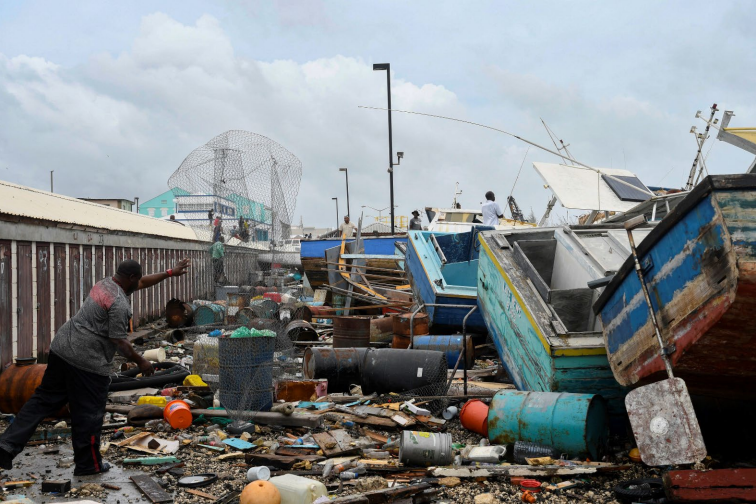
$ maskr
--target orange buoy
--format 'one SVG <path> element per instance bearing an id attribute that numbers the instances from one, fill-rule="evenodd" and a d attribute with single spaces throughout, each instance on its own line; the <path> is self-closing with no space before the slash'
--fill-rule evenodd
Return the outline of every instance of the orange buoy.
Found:
<path id="1" fill-rule="evenodd" d="M 191 426 L 192 422 L 192 414 L 189 405 L 182 400 L 174 400 L 167 403 L 164 409 L 163 415 L 165 420 L 175 429 L 185 429 Z"/>
<path id="2" fill-rule="evenodd" d="M 279 491 L 273 484 L 268 481 L 258 480 L 246 485 L 240 497 L 240 504 L 281 504 L 281 496 Z"/>

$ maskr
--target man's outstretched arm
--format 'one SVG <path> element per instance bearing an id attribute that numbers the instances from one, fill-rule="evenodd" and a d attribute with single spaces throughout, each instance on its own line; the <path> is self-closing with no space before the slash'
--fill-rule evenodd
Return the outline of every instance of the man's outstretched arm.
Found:
<path id="1" fill-rule="evenodd" d="M 144 276 L 140 279 L 138 289 L 144 289 L 155 285 L 162 281 L 170 277 L 167 272 L 162 272 Z M 171 276 L 181 276 L 187 273 L 191 263 L 190 259 L 186 258 L 179 262 L 177 266 L 174 266 L 171 271 Z"/>

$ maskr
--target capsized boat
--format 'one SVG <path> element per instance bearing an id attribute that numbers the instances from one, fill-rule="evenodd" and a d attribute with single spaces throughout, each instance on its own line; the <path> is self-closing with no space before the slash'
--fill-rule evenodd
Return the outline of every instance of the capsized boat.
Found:
<path id="1" fill-rule="evenodd" d="M 477 303 L 476 279 L 478 267 L 478 249 L 476 245 L 475 238 L 479 231 L 475 230 L 461 233 L 449 233 L 425 231 L 409 231 L 406 255 L 406 270 L 414 296 L 427 305 L 437 304 L 446 305 L 463 305 L 464 308 L 443 306 L 437 307 L 430 306 L 426 308 L 434 332 L 446 330 L 461 331 L 465 316 Z M 485 332 L 486 328 L 479 310 L 475 310 L 468 319 L 464 329 L 469 332 Z M 487 231 L 492 227 L 481 227 Z"/>
<path id="2" fill-rule="evenodd" d="M 638 244 L 637 251 L 654 309 L 661 326 L 662 335 L 673 364 L 675 375 L 684 379 L 691 394 L 718 397 L 752 398 L 756 396 L 756 217 L 756 174 L 708 176 L 698 185 Z M 662 377 L 665 368 L 632 260 L 627 259 L 592 307 L 601 320 L 609 362 L 617 382 L 627 386 L 655 381 Z"/>
<path id="3" fill-rule="evenodd" d="M 504 366 L 518 390 L 601 394 L 607 401 L 611 413 L 624 414 L 623 399 L 628 390 L 616 381 L 609 366 L 599 321 L 590 308 L 599 293 L 588 287 L 588 282 L 599 280 L 618 270 L 630 253 L 627 235 L 621 224 L 612 224 L 484 232 L 479 234 L 480 250 L 477 279 L 478 306 Z M 638 242 L 651 230 L 647 227 L 633 231 Z"/>

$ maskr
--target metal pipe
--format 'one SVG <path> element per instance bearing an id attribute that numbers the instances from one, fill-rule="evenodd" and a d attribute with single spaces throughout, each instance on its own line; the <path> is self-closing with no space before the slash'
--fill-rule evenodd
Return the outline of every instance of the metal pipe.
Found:
<path id="1" fill-rule="evenodd" d="M 670 379 L 674 378 L 672 366 L 660 332 L 658 321 L 652 305 L 640 263 L 638 258 L 633 236 L 631 231 L 640 225 L 645 224 L 646 220 L 643 214 L 626 222 L 625 226 L 628 236 L 629 242 L 635 265 L 635 269 L 639 279 L 641 287 L 648 309 L 651 320 L 654 327 L 655 334 L 661 350 L 661 356 L 664 362 L 667 373 Z"/>
<path id="2" fill-rule="evenodd" d="M 417 313 L 425 306 L 421 303 L 418 307 L 412 314 L 410 318 L 410 342 L 408 348 L 408 349 L 412 349 L 413 348 L 414 328 L 414 318 Z"/>
<path id="3" fill-rule="evenodd" d="M 463 354 L 464 366 L 463 370 L 464 380 L 464 387 L 463 391 L 466 396 L 467 392 L 467 362 L 466 325 L 468 317 L 477 310 L 478 306 L 474 305 L 466 315 L 463 320 L 462 330 L 463 340 Z"/>
<path id="4" fill-rule="evenodd" d="M 435 250 L 439 256 L 440 260 L 441 260 L 442 264 L 446 264 L 447 262 L 445 255 L 439 245 L 436 239 L 434 234 L 430 234 L 430 238 Z"/>

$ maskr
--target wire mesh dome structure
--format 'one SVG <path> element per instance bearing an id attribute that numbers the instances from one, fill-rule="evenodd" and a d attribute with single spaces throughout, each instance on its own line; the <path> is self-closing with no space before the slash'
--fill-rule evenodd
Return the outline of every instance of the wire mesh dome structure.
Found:
<path id="1" fill-rule="evenodd" d="M 216 232 L 212 224 L 217 217 L 221 222 L 221 234 L 229 239 L 236 234 L 257 248 L 271 250 L 276 248 L 284 238 L 288 238 L 302 175 L 302 164 L 298 158 L 280 144 L 262 135 L 240 130 L 230 130 L 215 137 L 204 145 L 192 151 L 170 177 L 168 183 L 175 196 L 177 219 L 193 228 L 200 239 L 211 239 Z"/>

